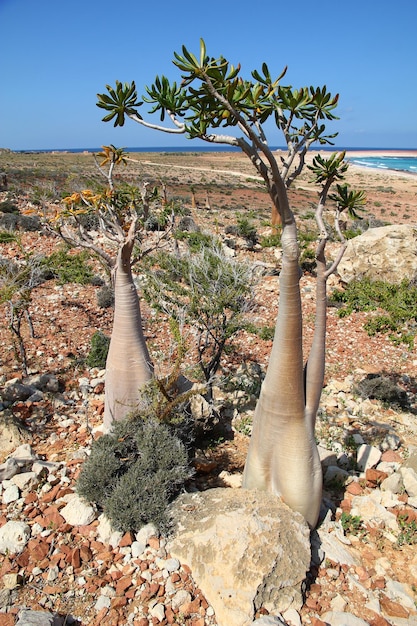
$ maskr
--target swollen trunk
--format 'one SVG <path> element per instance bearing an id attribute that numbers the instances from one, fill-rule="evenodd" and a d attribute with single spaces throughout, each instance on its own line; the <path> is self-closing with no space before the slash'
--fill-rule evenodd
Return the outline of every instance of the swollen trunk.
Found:
<path id="1" fill-rule="evenodd" d="M 123 246 L 118 255 L 115 270 L 115 309 L 113 327 L 106 367 L 105 400 L 104 427 L 106 431 L 110 430 L 113 421 L 123 419 L 138 406 L 140 399 L 140 390 L 153 376 L 153 368 L 149 355 L 142 328 L 142 322 L 138 295 L 133 280 L 130 265 L 130 250 Z"/>
<path id="2" fill-rule="evenodd" d="M 278 315 L 273 345 L 267 372 L 255 412 L 252 435 L 242 483 L 245 488 L 266 490 L 280 496 L 290 507 L 303 515 L 312 528 L 316 525 L 320 508 L 322 483 L 321 466 L 314 438 L 314 424 L 306 412 L 302 343 L 302 315 L 299 282 L 298 250 L 294 233 L 287 239 L 283 234 L 283 265 L 280 277 L 280 295 Z"/>

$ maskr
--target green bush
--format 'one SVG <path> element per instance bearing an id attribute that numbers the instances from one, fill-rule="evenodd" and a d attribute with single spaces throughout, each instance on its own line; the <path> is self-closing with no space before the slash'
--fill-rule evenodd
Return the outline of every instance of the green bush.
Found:
<path id="1" fill-rule="evenodd" d="M 272 233 L 269 235 L 262 236 L 260 240 L 260 245 L 264 248 L 275 247 L 279 247 L 281 244 L 281 233 L 279 232 L 275 232 L 277 233 Z"/>
<path id="2" fill-rule="evenodd" d="M 9 200 L 5 200 L 5 201 L 0 202 L 0 212 L 5 213 L 19 213 L 19 209 L 15 203 Z"/>
<path id="3" fill-rule="evenodd" d="M 96 331 L 93 335 L 91 339 L 91 349 L 87 358 L 87 365 L 91 368 L 96 367 L 101 369 L 105 368 L 107 356 L 109 348 L 110 342 L 110 338 L 100 331 Z"/>
<path id="4" fill-rule="evenodd" d="M 72 283 L 85 284 L 90 283 L 94 275 L 93 271 L 87 262 L 90 253 L 86 250 L 79 253 L 73 254 L 69 254 L 69 248 L 62 247 L 43 260 L 42 264 L 45 270 L 49 272 L 51 276 L 57 279 L 60 284 Z"/>
<path id="5" fill-rule="evenodd" d="M 168 505 L 180 491 L 187 479 L 191 476 L 186 449 L 184 445 L 168 426 L 152 419 L 143 420 L 138 416 L 114 424 L 113 431 L 96 440 L 93 444 L 90 456 L 84 464 L 77 483 L 77 490 L 80 495 L 90 501 L 95 503 L 103 510 L 115 529 L 123 532 L 138 530 L 142 525 L 152 522 L 162 531 L 167 531 L 169 524 Z"/>
<path id="6" fill-rule="evenodd" d="M 187 242 L 190 252 L 194 253 L 198 252 L 207 247 L 212 247 L 216 245 L 217 239 L 211 235 L 197 231 L 183 231 L 177 230 L 175 233 L 175 238 L 180 241 L 182 240 Z"/>
<path id="7" fill-rule="evenodd" d="M 355 280 L 348 284 L 344 290 L 335 290 L 331 295 L 330 302 L 341 306 L 339 310 L 339 316 L 344 317 L 355 311 L 380 311 L 365 323 L 364 327 L 370 336 L 380 333 L 390 333 L 389 337 L 395 342 L 404 342 L 412 348 L 416 331 L 417 313 L 417 286 L 406 279 L 399 284 L 393 284 L 383 281 L 375 281 L 366 278 L 359 280 Z"/>

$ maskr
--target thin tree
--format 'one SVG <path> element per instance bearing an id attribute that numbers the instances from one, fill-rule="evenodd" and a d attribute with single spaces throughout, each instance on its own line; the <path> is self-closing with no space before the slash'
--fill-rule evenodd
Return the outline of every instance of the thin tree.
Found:
<path id="1" fill-rule="evenodd" d="M 175 53 L 173 62 L 181 72 L 181 83 L 171 82 L 165 76 L 157 77 L 142 100 L 138 99 L 135 84 L 116 82 L 115 89 L 107 85 L 107 93 L 98 94 L 98 106 L 108 111 L 103 121 L 114 121 L 114 126 L 123 126 L 126 117 L 144 126 L 213 143 L 238 147 L 246 154 L 262 179 L 282 224 L 282 267 L 279 280 L 280 284 L 279 308 L 274 339 L 267 372 L 258 401 L 243 482 L 245 487 L 268 490 L 279 495 L 294 509 L 302 513 L 311 527 L 316 525 L 320 511 L 322 483 L 321 467 L 314 436 L 315 421 L 324 379 L 326 322 L 326 285 L 329 276 L 335 272 L 346 245 L 339 224 L 339 217 L 343 211 L 354 211 L 364 204 L 364 193 L 350 191 L 342 184 L 335 189 L 335 229 L 341 239 L 341 247 L 336 259 L 328 264 L 324 255 L 329 234 L 323 214 L 331 185 L 342 178 L 347 166 L 344 153 L 333 154 L 327 159 L 317 155 L 311 170 L 321 187 L 316 213 L 320 234 L 316 255 L 317 265 L 316 319 L 312 348 L 305 364 L 302 346 L 303 319 L 301 309 L 299 251 L 296 220 L 289 204 L 288 188 L 304 169 L 306 155 L 313 143 L 330 144 L 336 134 L 326 134 L 325 122 L 337 119 L 334 113 L 339 98 L 328 93 L 326 86 L 297 88 L 282 84 L 287 68 L 276 78 L 272 78 L 266 62 L 247 79 L 241 77 L 241 65 L 233 66 L 223 57 L 215 58 L 207 56 L 205 44 L 201 39 L 199 59 L 183 46 L 181 54 Z M 286 150 L 276 155 L 268 146 L 264 125 L 272 118 L 285 140 Z M 151 104 L 150 113 L 159 113 L 162 125 L 144 120 L 138 110 L 145 102 Z"/>

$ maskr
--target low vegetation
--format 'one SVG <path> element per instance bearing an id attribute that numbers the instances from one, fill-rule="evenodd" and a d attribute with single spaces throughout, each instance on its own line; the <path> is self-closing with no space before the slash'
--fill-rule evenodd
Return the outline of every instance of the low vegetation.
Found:
<path id="1" fill-rule="evenodd" d="M 115 423 L 112 432 L 101 437 L 93 443 L 90 456 L 84 464 L 77 483 L 78 493 L 89 501 L 95 503 L 106 515 L 116 530 L 122 531 L 137 530 L 146 523 L 154 523 L 162 532 L 169 528 L 168 504 L 178 494 L 185 482 L 191 475 L 186 448 L 170 427 L 153 418 L 143 419 L 139 416 L 133 416 Z"/>
<path id="2" fill-rule="evenodd" d="M 345 317 L 356 311 L 366 311 L 374 313 L 367 321 L 364 327 L 370 336 L 380 333 L 386 333 L 393 342 L 407 344 L 411 349 L 414 345 L 414 340 L 417 329 L 417 286 L 412 282 L 405 280 L 398 284 L 394 284 L 382 281 L 378 281 L 362 278 L 351 282 L 342 290 L 337 289 L 332 292 L 330 301 L 339 306 L 339 317 Z"/>

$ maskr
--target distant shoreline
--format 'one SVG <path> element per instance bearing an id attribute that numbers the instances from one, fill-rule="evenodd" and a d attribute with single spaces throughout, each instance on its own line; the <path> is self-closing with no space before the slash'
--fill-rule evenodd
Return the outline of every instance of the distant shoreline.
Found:
<path id="1" fill-rule="evenodd" d="M 340 147 L 336 146 L 326 147 L 319 146 L 315 147 L 311 147 L 309 153 L 324 152 L 338 152 L 345 151 L 347 155 L 353 157 L 358 156 L 392 156 L 417 157 L 417 149 L 387 148 L 379 148 L 371 147 L 367 148 L 353 147 Z M 190 145 L 171 147 L 172 146 L 124 147 L 125 152 L 153 153 L 210 152 L 240 152 L 239 148 L 231 146 L 219 145 L 193 145 L 190 141 Z M 4 148 L 0 148 L 0 153 L 46 153 L 56 154 L 71 153 L 94 153 L 102 151 L 102 147 L 94 148 L 65 148 L 43 149 L 26 149 L 16 150 Z M 270 146 L 273 152 L 286 150 L 285 146 Z"/>

